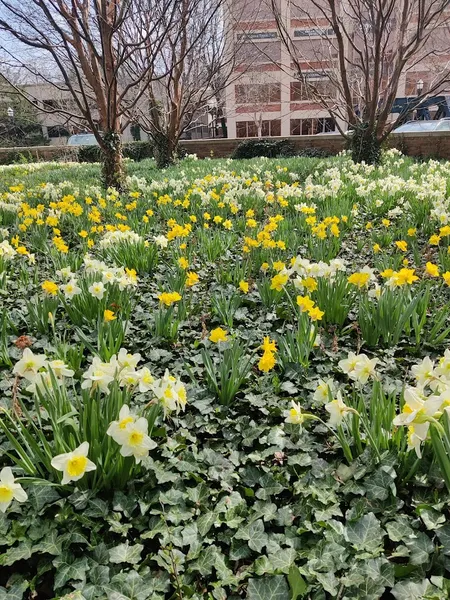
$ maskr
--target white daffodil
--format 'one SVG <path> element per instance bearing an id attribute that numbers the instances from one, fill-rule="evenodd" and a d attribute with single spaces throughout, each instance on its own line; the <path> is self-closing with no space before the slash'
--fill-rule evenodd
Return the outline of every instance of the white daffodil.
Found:
<path id="1" fill-rule="evenodd" d="M 316 402 L 324 403 L 329 400 L 329 393 L 334 394 L 335 384 L 332 378 L 327 380 L 319 379 L 317 388 L 314 393 L 313 397 Z"/>
<path id="2" fill-rule="evenodd" d="M 15 365 L 13 371 L 16 374 L 20 376 L 28 379 L 32 379 L 37 374 L 39 370 L 47 366 L 47 357 L 44 355 L 35 355 L 29 348 L 25 348 L 23 354 L 22 358 Z"/>
<path id="3" fill-rule="evenodd" d="M 396 426 L 406 426 L 413 423 L 417 424 L 426 422 L 428 417 L 435 417 L 436 413 L 440 410 L 442 403 L 442 398 L 439 396 L 431 396 L 426 398 L 415 388 L 407 387 L 404 392 L 404 403 L 402 413 L 393 419 L 393 424 Z"/>
<path id="4" fill-rule="evenodd" d="M 121 433 L 117 435 L 117 441 L 121 446 L 120 454 L 125 457 L 134 456 L 137 464 L 139 464 L 143 458 L 148 457 L 149 451 L 158 446 L 148 435 L 148 422 L 146 418 L 142 417 L 131 423 L 128 423 Z"/>
<path id="5" fill-rule="evenodd" d="M 345 374 L 350 375 L 355 369 L 359 359 L 359 356 L 352 352 L 349 352 L 348 357 L 338 362 L 338 366 Z"/>
<path id="6" fill-rule="evenodd" d="M 142 393 L 150 391 L 153 387 L 155 380 L 150 371 L 147 367 L 144 367 L 137 372 L 139 379 L 139 391 Z"/>
<path id="7" fill-rule="evenodd" d="M 0 473 L 0 512 L 5 513 L 8 508 L 14 499 L 20 502 L 24 502 L 29 498 L 20 484 L 16 483 L 12 471 L 10 467 L 4 467 Z"/>
<path id="8" fill-rule="evenodd" d="M 186 389 L 182 382 L 169 374 L 168 370 L 166 370 L 163 378 L 156 381 L 153 386 L 153 392 L 163 407 L 165 417 L 168 413 L 176 411 L 178 414 L 180 410 L 184 410 L 187 400 Z"/>
<path id="9" fill-rule="evenodd" d="M 66 299 L 71 299 L 82 292 L 81 288 L 77 285 L 77 280 L 73 279 L 66 284 L 61 286 L 60 288 L 64 294 Z"/>
<path id="10" fill-rule="evenodd" d="M 119 384 L 122 387 L 132 387 L 136 386 L 139 382 L 139 376 L 138 372 L 133 369 L 126 368 L 121 370 L 118 376 Z"/>
<path id="11" fill-rule="evenodd" d="M 110 269 L 109 269 L 102 272 L 102 277 L 103 283 L 114 283 L 116 280 L 116 272 Z"/>
<path id="12" fill-rule="evenodd" d="M 285 418 L 285 422 L 300 425 L 302 425 L 305 419 L 305 415 L 302 412 L 301 408 L 300 403 L 296 403 L 295 401 L 291 401 L 291 408 L 284 412 Z"/>
<path id="13" fill-rule="evenodd" d="M 104 285 L 101 281 L 99 282 L 94 282 L 88 289 L 91 294 L 91 295 L 100 300 L 103 298 L 105 291 Z"/>
<path id="14" fill-rule="evenodd" d="M 122 435 L 127 426 L 135 422 L 136 417 L 130 413 L 129 405 L 123 405 L 120 411 L 118 420 L 111 422 L 109 426 L 107 431 L 107 435 L 111 436 L 117 443 L 121 444 Z"/>
<path id="15" fill-rule="evenodd" d="M 419 386 L 423 387 L 431 381 L 434 376 L 434 362 L 429 357 L 425 357 L 419 364 L 415 365 L 410 369 L 415 378 Z"/>
<path id="16" fill-rule="evenodd" d="M 418 458 L 421 458 L 421 445 L 426 439 L 430 425 L 429 421 L 424 423 L 416 424 L 412 424 L 408 426 L 408 432 L 407 436 L 408 446 L 408 451 L 414 449 Z"/>
<path id="17" fill-rule="evenodd" d="M 56 359 L 48 363 L 48 366 L 52 371 L 56 377 L 74 377 L 74 370 L 68 368 L 68 366 L 62 360 Z"/>
<path id="18" fill-rule="evenodd" d="M 73 276 L 70 265 L 66 267 L 64 267 L 57 271 L 56 270 L 56 274 L 66 280 L 70 280 Z"/>
<path id="19" fill-rule="evenodd" d="M 374 377 L 376 374 L 375 367 L 379 361 L 375 358 L 370 360 L 365 354 L 360 354 L 358 357 L 358 361 L 353 371 L 348 375 L 353 379 L 357 381 L 362 384 L 364 384 L 368 381 L 369 377 Z"/>
<path id="20" fill-rule="evenodd" d="M 441 378 L 445 380 L 450 380 L 450 350 L 446 350 L 443 357 L 440 358 L 439 363 L 435 370 L 436 376 Z"/>
<path id="21" fill-rule="evenodd" d="M 109 393 L 109 385 L 114 379 L 112 368 L 110 364 L 101 362 L 101 361 L 98 357 L 94 357 L 91 365 L 86 372 L 82 376 L 84 380 L 81 385 L 82 389 L 97 388 L 105 393 Z"/>
<path id="22" fill-rule="evenodd" d="M 168 238 L 163 235 L 159 235 L 154 237 L 155 244 L 161 248 L 166 248 L 168 244 L 169 241 Z"/>
<path id="23" fill-rule="evenodd" d="M 353 412 L 353 409 L 349 407 L 345 404 L 343 400 L 340 392 L 338 392 L 336 398 L 332 401 L 326 404 L 325 407 L 326 411 L 330 414 L 329 421 L 330 426 L 338 426 L 341 424 L 344 417 L 348 412 Z"/>
<path id="24" fill-rule="evenodd" d="M 83 442 L 80 446 L 73 451 L 68 453 L 64 453 L 56 456 L 51 460 L 52 467 L 59 471 L 63 471 L 63 478 L 61 483 L 64 485 L 73 481 L 77 481 L 83 477 L 85 473 L 96 469 L 96 465 L 88 459 L 89 446 L 89 442 Z"/>
<path id="25" fill-rule="evenodd" d="M 141 359 L 141 354 L 137 353 L 133 354 L 129 353 L 125 348 L 121 348 L 117 356 L 117 361 L 119 368 L 124 369 L 135 369 L 138 363 Z"/>
<path id="26" fill-rule="evenodd" d="M 31 393 L 36 394 L 38 389 L 43 395 L 49 390 L 53 389 L 53 381 L 51 375 L 49 371 L 40 371 L 40 372 L 32 376 L 27 377 L 31 384 L 25 390 Z M 56 379 L 56 385 L 60 386 L 62 382 L 58 379 Z"/>

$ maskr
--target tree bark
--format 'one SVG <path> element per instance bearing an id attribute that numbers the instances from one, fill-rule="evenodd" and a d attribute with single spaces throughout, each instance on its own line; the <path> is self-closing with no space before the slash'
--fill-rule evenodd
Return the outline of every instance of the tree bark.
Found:
<path id="1" fill-rule="evenodd" d="M 117 131 L 109 131 L 103 136 L 101 148 L 102 162 L 102 172 L 103 182 L 106 188 L 112 187 L 120 191 L 124 191 L 126 177 L 123 160 L 122 147 L 120 135 Z"/>
<path id="2" fill-rule="evenodd" d="M 159 133 L 157 134 L 153 134 L 154 144 L 154 156 L 157 168 L 165 168 L 175 163 L 178 146 L 177 142 L 168 134 Z"/>

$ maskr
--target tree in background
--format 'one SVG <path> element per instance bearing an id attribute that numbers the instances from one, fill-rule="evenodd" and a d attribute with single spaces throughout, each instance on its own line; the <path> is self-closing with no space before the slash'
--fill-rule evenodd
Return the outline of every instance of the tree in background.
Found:
<path id="1" fill-rule="evenodd" d="M 449 19 L 450 0 L 292 0 L 290 4 L 290 18 L 280 12 L 278 0 L 268 0 L 271 4 L 280 37 L 289 54 L 291 63 L 282 67 L 290 73 L 293 66 L 299 80 L 308 90 L 311 97 L 328 111 L 335 120 L 340 131 L 348 140 L 356 161 L 377 162 L 380 156 L 380 148 L 396 124 L 389 121 L 402 77 L 424 69 L 431 74 L 426 87 L 404 110 L 411 111 L 425 96 L 439 93 L 450 79 L 450 70 L 447 58 L 450 50 Z M 291 18 L 308 24 L 303 37 L 293 37 L 290 25 Z M 317 78 L 328 80 L 327 90 L 332 89 L 333 93 L 324 93 L 324 87 L 317 85 Z M 434 69 L 428 69 L 425 65 L 433 63 Z"/>
<path id="2" fill-rule="evenodd" d="M 21 95 L 17 94 L 12 86 L 0 75 L 0 147 L 26 146 L 47 145 L 49 140 L 44 137 L 36 108 L 24 99 Z"/>
<path id="3" fill-rule="evenodd" d="M 24 0 L 19 3 L 14 0 L 0 0 L 0 49 L 3 54 L 3 64 L 29 71 L 34 77 L 54 87 L 56 96 L 70 96 L 72 106 L 43 107 L 44 112 L 62 114 L 93 132 L 100 146 L 102 156 L 104 184 L 121 189 L 124 185 L 124 170 L 120 135 L 129 123 L 129 116 L 151 83 L 156 71 L 156 62 L 160 61 L 162 44 L 176 25 L 178 0 Z M 40 69 L 31 67 L 25 58 L 32 49 L 37 62 L 51 65 L 57 75 L 43 75 Z M 131 77 L 126 65 L 132 61 L 134 56 L 144 53 L 147 60 Z M 30 102 L 36 101 L 32 95 L 10 81 L 15 90 Z M 164 13 L 164 21 L 157 17 Z"/>
<path id="4" fill-rule="evenodd" d="M 214 106 L 215 117 L 219 118 L 223 115 L 224 103 L 223 91 L 235 74 L 235 54 L 230 52 L 227 43 L 227 36 L 232 34 L 232 22 L 224 20 L 225 0 L 178 0 L 172 28 L 167 22 L 168 16 L 161 6 L 153 17 L 160 22 L 167 33 L 162 43 L 158 62 L 155 66 L 154 78 L 143 95 L 143 101 L 133 107 L 133 116 L 155 143 L 155 158 L 158 166 L 163 167 L 173 163 L 178 151 L 178 146 L 181 136 L 203 121 L 211 106 Z M 127 65 L 127 71 L 130 78 L 136 77 L 147 61 L 146 49 L 142 49 L 140 53 L 135 53 Z"/>

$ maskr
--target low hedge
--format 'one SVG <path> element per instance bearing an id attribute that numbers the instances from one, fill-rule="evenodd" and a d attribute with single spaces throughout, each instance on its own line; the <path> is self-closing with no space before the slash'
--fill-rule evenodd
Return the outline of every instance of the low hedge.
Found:
<path id="1" fill-rule="evenodd" d="M 254 138 L 242 142 L 237 146 L 232 155 L 232 158 L 237 159 L 249 159 L 257 157 L 265 157 L 269 158 L 284 157 L 291 157 L 296 155 L 296 150 L 294 145 L 289 140 L 268 138 Z"/>
<path id="2" fill-rule="evenodd" d="M 136 142 L 131 142 L 123 144 L 123 154 L 124 158 L 129 158 L 138 162 L 144 159 L 153 157 L 153 144 L 148 141 L 138 141 Z M 101 152 L 99 146 L 81 146 L 78 151 L 78 158 L 79 162 L 91 163 L 96 162 L 100 162 L 101 158 Z"/>

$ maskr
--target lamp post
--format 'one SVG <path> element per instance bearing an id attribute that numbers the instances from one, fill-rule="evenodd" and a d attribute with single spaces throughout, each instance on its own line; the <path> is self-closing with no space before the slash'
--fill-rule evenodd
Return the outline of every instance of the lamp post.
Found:
<path id="1" fill-rule="evenodd" d="M 420 97 L 423 91 L 424 87 L 424 83 L 422 79 L 419 79 L 416 84 L 417 97 Z M 426 119 L 426 117 L 422 109 L 420 109 L 417 105 L 417 119 L 420 120 Z"/>

